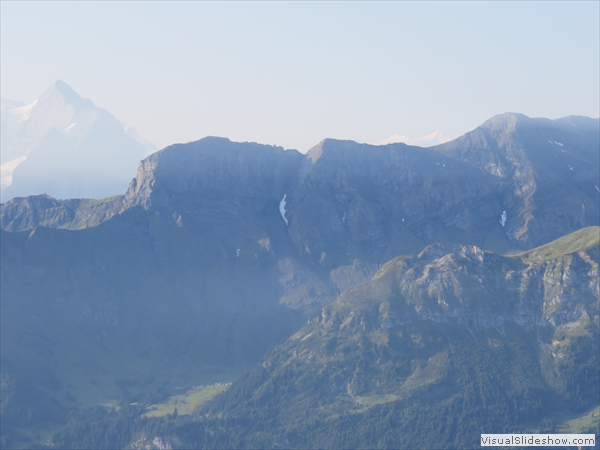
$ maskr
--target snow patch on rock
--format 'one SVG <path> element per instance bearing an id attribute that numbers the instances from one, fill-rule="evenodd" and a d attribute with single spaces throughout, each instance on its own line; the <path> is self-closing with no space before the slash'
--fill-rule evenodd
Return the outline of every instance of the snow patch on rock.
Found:
<path id="1" fill-rule="evenodd" d="M 285 208 L 286 204 L 286 200 L 287 194 L 284 194 L 284 195 L 279 205 L 279 211 L 281 216 L 285 222 L 286 226 L 288 225 L 288 220 L 285 216 L 286 210 Z"/>
<path id="2" fill-rule="evenodd" d="M 12 175 L 14 170 L 19 164 L 27 159 L 26 155 L 20 157 L 10 161 L 4 164 L 0 165 L 0 185 L 2 189 L 7 187 L 12 184 Z"/>
<path id="3" fill-rule="evenodd" d="M 505 209 L 502 213 L 499 221 L 502 227 L 504 227 L 506 223 L 507 215 L 507 214 Z"/>

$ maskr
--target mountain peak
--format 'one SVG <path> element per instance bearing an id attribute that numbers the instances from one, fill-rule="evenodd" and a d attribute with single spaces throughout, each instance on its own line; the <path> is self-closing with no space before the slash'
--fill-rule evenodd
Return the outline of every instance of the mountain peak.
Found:
<path id="1" fill-rule="evenodd" d="M 78 109 L 82 109 L 88 107 L 93 107 L 94 105 L 92 101 L 88 99 L 84 99 L 70 86 L 62 80 L 56 80 L 48 90 L 40 97 L 39 102 L 46 101 L 54 101 L 61 99 L 67 104 L 73 105 Z"/>
<path id="2" fill-rule="evenodd" d="M 510 129 L 514 128 L 517 122 L 521 122 L 526 121 L 531 119 L 528 116 L 518 113 L 507 112 L 502 114 L 498 114 L 485 121 L 481 126 L 485 128 L 492 129 Z"/>
<path id="3" fill-rule="evenodd" d="M 63 96 L 68 97 L 70 96 L 78 99 L 82 98 L 73 89 L 73 88 L 63 81 L 59 79 L 60 80 L 57 80 L 53 83 L 52 88 L 60 92 Z"/>
<path id="4" fill-rule="evenodd" d="M 2 200 L 44 192 L 59 198 L 78 197 L 105 197 L 124 192 L 136 171 L 139 162 L 146 154 L 157 150 L 155 146 L 141 138 L 135 130 L 125 130 L 124 125 L 107 111 L 94 105 L 91 100 L 82 98 L 74 89 L 62 80 L 56 80 L 38 99 L 29 105 L 11 109 L 2 118 L 2 166 L 0 171 L 2 176 Z"/>

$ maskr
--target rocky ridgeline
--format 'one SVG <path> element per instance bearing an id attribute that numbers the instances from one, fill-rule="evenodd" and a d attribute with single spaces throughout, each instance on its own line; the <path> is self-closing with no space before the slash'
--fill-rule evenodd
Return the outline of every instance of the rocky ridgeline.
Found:
<path id="1" fill-rule="evenodd" d="M 286 195 L 286 238 L 296 254 L 304 260 L 331 270 L 358 260 L 380 265 L 397 255 L 418 252 L 431 243 L 467 243 L 501 253 L 532 248 L 589 225 L 598 225 L 598 120 L 576 117 L 557 120 L 532 119 L 516 114 L 505 114 L 491 119 L 475 130 L 451 142 L 429 149 L 396 144 L 377 147 L 348 141 L 325 140 L 304 155 L 280 148 L 250 143 L 235 143 L 223 138 L 206 138 L 193 143 L 173 145 L 143 160 L 123 201 L 125 209 L 141 206 L 147 210 L 166 208 L 184 221 L 187 215 L 202 215 L 203 220 L 237 219 L 246 223 L 252 222 L 251 216 L 263 213 L 275 218 L 278 204 Z M 16 231 L 36 226 L 36 219 L 18 220 L 35 206 L 17 207 L 25 201 L 16 199 L 2 206 L 2 224 L 5 229 Z M 39 226 L 81 227 L 81 220 L 49 222 L 39 213 Z M 121 210 L 110 205 L 108 213 L 94 212 L 91 225 L 107 219 Z"/>
<path id="2" fill-rule="evenodd" d="M 593 321 L 600 313 L 598 299 L 600 295 L 598 264 L 598 247 L 560 256 L 549 261 L 525 263 L 518 257 L 505 257 L 470 246 L 437 245 L 428 246 L 421 254 L 408 257 L 398 257 L 388 263 L 374 276 L 372 281 L 343 293 L 339 299 L 327 307 L 311 322 L 341 327 L 359 325 L 365 331 L 402 326 L 424 320 L 429 320 L 437 323 L 456 324 L 474 328 L 487 326 L 500 327 L 506 322 L 512 322 L 529 331 L 542 327 L 559 327 L 569 323 L 571 328 L 581 321 Z M 599 233 L 597 227 L 592 233 Z"/>
<path id="3" fill-rule="evenodd" d="M 177 196 L 194 192 L 198 195 L 220 192 L 243 204 L 255 202 L 258 209 L 286 197 L 289 222 L 289 236 L 297 253 L 332 268 L 355 257 L 383 262 L 398 254 L 413 252 L 412 241 L 422 248 L 429 243 L 440 242 L 468 243 L 499 251 L 515 248 L 532 248 L 585 226 L 598 224 L 598 120 L 577 117 L 558 120 L 532 119 L 517 114 L 505 114 L 489 120 L 477 129 L 454 141 L 430 149 L 394 144 L 379 147 L 326 139 L 305 155 L 275 147 L 234 143 L 225 139 L 209 138 L 190 144 L 172 146 L 148 158 L 142 163 L 127 195 L 127 205 L 148 205 L 176 201 Z"/>

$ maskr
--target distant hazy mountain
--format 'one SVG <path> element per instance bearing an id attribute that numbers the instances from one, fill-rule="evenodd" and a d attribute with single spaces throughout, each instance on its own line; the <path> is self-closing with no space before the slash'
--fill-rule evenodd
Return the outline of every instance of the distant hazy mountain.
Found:
<path id="1" fill-rule="evenodd" d="M 124 129 L 127 135 L 144 146 L 147 155 L 151 154 L 158 150 L 157 146 L 149 141 L 141 137 L 137 131 L 132 127 L 127 126 Z"/>
<path id="2" fill-rule="evenodd" d="M 58 198 L 91 197 L 100 198 L 125 192 L 140 160 L 156 147 L 144 140 L 132 129 L 127 129 L 106 110 L 96 107 L 91 100 L 83 99 L 65 83 L 59 80 L 32 104 L 24 106 L 2 99 L 2 202 L 15 197 L 39 194 L 48 194 Z"/>
<path id="3" fill-rule="evenodd" d="M 418 146 L 423 147 L 429 147 L 445 143 L 450 141 L 451 139 L 447 137 L 440 131 L 437 130 L 425 136 L 419 138 L 413 139 L 403 135 L 398 135 L 396 134 L 378 142 L 376 145 L 385 145 L 395 143 L 404 143 L 408 145 Z"/>
<path id="4" fill-rule="evenodd" d="M 10 111 L 24 106 L 24 103 L 6 99 L 0 96 L 1 123 L 0 146 L 0 186 L 2 190 L 12 182 L 12 172 L 16 166 L 25 159 L 24 152 L 19 153 L 12 150 L 17 145 L 19 140 L 17 134 L 19 127 L 20 116 Z"/>

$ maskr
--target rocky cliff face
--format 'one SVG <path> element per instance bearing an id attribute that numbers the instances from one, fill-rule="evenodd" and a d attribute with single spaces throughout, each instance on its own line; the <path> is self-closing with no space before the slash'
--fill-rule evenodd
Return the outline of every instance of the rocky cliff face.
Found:
<path id="1" fill-rule="evenodd" d="M 140 165 L 136 176 L 127 192 L 126 203 L 128 207 L 142 205 L 147 208 L 157 207 L 176 202 L 183 196 L 206 193 L 228 195 L 233 199 L 244 199 L 251 203 L 253 198 L 271 200 L 279 202 L 286 188 L 293 180 L 294 172 L 303 156 L 296 151 L 284 151 L 283 148 L 251 143 L 234 143 L 225 138 L 209 137 L 193 143 L 173 145 L 145 159 Z M 202 203 L 202 197 L 194 199 Z"/>
<path id="2" fill-rule="evenodd" d="M 372 298 L 376 320 L 370 326 L 377 328 L 387 328 L 421 320 L 430 320 L 437 323 L 449 323 L 475 327 L 500 326 L 506 321 L 511 321 L 530 331 L 540 327 L 559 327 L 565 323 L 587 319 L 593 322 L 599 315 L 598 306 L 599 283 L 598 272 L 598 248 L 583 250 L 546 261 L 533 261 L 529 264 L 523 263 L 518 257 L 508 258 L 470 246 L 446 246 L 437 244 L 428 247 L 417 256 L 396 258 L 385 265 L 372 279 L 372 284 L 376 285 L 376 296 L 370 292 L 356 292 L 349 296 L 351 300 L 337 301 L 344 305 L 351 305 L 355 298 L 360 311 L 364 311 Z M 389 308 L 380 306 L 382 291 L 389 295 Z M 357 312 L 346 306 L 347 317 L 339 317 L 339 321 L 344 322 Z M 600 233 L 600 229 L 593 227 L 585 230 L 589 233 Z M 328 321 L 328 308 L 321 314 L 322 320 Z M 329 312 L 337 313 L 337 308 Z"/>
<path id="3" fill-rule="evenodd" d="M 505 231 L 510 240 L 521 248 L 532 248 L 588 225 L 597 225 L 598 210 L 599 178 L 598 150 L 599 146 L 599 120 L 574 116 L 556 120 L 533 119 L 523 115 L 508 113 L 491 118 L 475 130 L 453 141 L 436 147 L 435 151 L 493 175 L 499 179 L 503 188 L 497 192 L 499 201 L 506 214 Z"/>
<path id="4" fill-rule="evenodd" d="M 355 259 L 381 264 L 398 254 L 419 251 L 431 242 L 460 242 L 487 243 L 492 247 L 506 247 L 510 245 L 495 218 L 501 206 L 497 199 L 498 184 L 494 178 L 430 150 L 397 144 L 377 147 L 341 141 L 326 140 L 309 152 L 301 170 L 297 187 L 288 194 L 290 223 L 289 234 L 297 252 L 305 258 L 328 268 L 349 264 Z"/>

